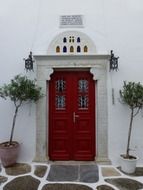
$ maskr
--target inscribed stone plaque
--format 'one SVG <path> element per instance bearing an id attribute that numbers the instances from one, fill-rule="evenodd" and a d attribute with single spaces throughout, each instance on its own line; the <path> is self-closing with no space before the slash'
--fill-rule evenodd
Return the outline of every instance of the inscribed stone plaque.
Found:
<path id="1" fill-rule="evenodd" d="M 83 15 L 61 15 L 60 18 L 60 27 L 63 28 L 75 28 L 73 27 L 77 28 L 81 28 L 84 27 L 83 24 Z"/>

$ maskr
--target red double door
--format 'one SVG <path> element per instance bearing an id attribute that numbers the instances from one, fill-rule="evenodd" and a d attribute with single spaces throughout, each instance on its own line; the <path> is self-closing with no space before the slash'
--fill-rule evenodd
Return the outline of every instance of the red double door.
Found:
<path id="1" fill-rule="evenodd" d="M 95 154 L 95 83 L 93 80 L 93 76 L 87 71 L 80 72 L 78 71 L 70 72 L 72 71 L 55 71 L 51 78 L 49 85 L 49 154 L 50 160 L 94 160 Z"/>

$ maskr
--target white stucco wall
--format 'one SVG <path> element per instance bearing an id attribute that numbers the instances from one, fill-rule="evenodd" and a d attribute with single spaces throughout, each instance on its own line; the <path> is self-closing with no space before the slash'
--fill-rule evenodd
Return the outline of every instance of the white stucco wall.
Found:
<path id="1" fill-rule="evenodd" d="M 27 0 L 21 1 L 17 0 L 2 1 L 0 8 L 0 85 L 10 80 L 15 75 L 19 73 L 25 73 L 24 68 L 24 63 L 23 58 L 27 57 L 30 50 L 31 50 L 36 54 L 46 54 L 49 44 L 54 37 L 65 30 L 72 30 L 59 28 L 59 16 L 66 14 L 80 14 L 84 15 L 85 27 L 80 29 L 74 29 L 86 33 L 94 42 L 97 49 L 97 53 L 104 52 L 109 52 L 113 48 L 115 55 L 120 56 L 119 63 L 119 72 L 108 72 L 108 90 L 109 132 L 109 157 L 113 164 L 118 164 L 118 160 L 119 154 L 124 152 L 125 148 L 129 114 L 129 110 L 124 106 L 119 103 L 118 99 L 119 95 L 118 92 L 122 85 L 124 80 L 137 81 L 143 82 L 143 58 L 142 54 L 143 48 L 143 40 L 142 36 L 143 32 L 143 26 L 142 22 L 143 14 L 143 0 L 91 0 L 87 1 L 79 0 L 78 1 L 60 0 L 60 2 L 56 0 Z M 33 159 L 35 150 L 35 106 L 28 105 L 23 107 L 19 114 L 15 134 L 15 139 L 20 141 L 22 145 L 19 161 L 29 161 Z M 10 102 L 0 99 L 0 141 L 7 140 L 9 133 L 13 112 L 13 106 Z M 132 144 L 133 149 L 135 149 L 134 153 L 140 157 L 138 164 L 143 164 L 143 139 L 142 141 L 143 131 L 142 123 L 143 121 L 143 113 L 138 115 L 134 122 L 135 126 L 133 130 L 134 134 Z M 115 105 L 112 104 L 111 91 L 114 87 L 115 99 Z M 35 74 L 34 72 L 31 77 L 34 78 Z"/>

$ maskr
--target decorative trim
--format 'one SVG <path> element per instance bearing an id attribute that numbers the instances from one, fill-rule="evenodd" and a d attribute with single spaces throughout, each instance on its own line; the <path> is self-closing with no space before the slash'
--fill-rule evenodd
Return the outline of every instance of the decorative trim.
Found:
<path id="1" fill-rule="evenodd" d="M 90 73 L 93 74 L 93 80 L 100 80 L 101 77 L 103 72 L 102 69 L 103 68 L 96 68 L 98 67 L 94 68 L 93 67 L 90 69 Z"/>
<path id="2" fill-rule="evenodd" d="M 54 71 L 54 69 L 50 67 L 49 68 L 45 67 L 38 67 L 37 70 L 37 83 L 42 89 L 43 94 L 47 95 L 47 96 L 45 96 L 38 101 L 36 107 L 37 107 L 36 112 L 36 154 L 34 160 L 35 161 L 39 161 L 44 162 L 48 160 L 47 149 L 46 147 L 48 143 L 47 140 L 48 131 L 47 130 L 47 117 L 45 113 L 46 111 L 48 114 L 47 101 L 48 97 L 47 91 L 47 81 L 49 81 L 51 79 L 50 76 Z"/>
<path id="3" fill-rule="evenodd" d="M 89 36 L 88 37 L 85 33 L 78 31 L 70 30 L 72 31 L 65 31 L 61 33 L 56 36 L 55 37 L 51 42 L 49 46 L 47 51 L 48 55 L 66 55 L 82 55 L 95 54 L 97 52 L 94 43 Z M 77 47 L 80 46 L 80 51 L 77 51 Z M 71 52 L 70 46 L 74 46 L 73 47 Z M 61 51 L 59 53 L 59 49 L 60 47 Z M 58 49 L 56 48 L 59 47 Z M 73 51 L 74 50 L 76 51 Z"/>

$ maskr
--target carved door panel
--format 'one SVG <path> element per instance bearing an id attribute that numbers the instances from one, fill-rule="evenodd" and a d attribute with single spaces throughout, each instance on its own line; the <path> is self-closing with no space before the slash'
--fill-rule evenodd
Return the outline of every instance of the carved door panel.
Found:
<path id="1" fill-rule="evenodd" d="M 73 72 L 63 71 L 63 72 L 59 71 L 53 73 L 49 85 L 49 155 L 51 160 L 94 160 L 95 154 L 95 84 L 90 73 L 86 71 L 81 72 L 77 71 Z"/>

